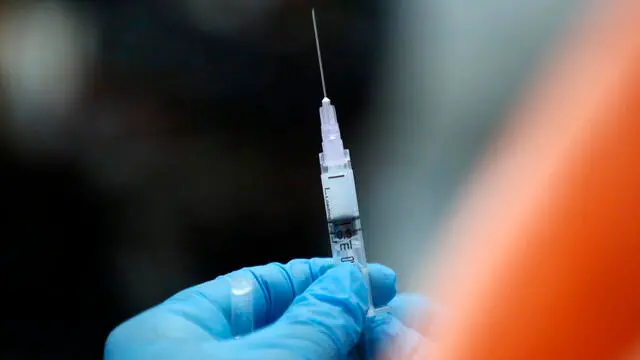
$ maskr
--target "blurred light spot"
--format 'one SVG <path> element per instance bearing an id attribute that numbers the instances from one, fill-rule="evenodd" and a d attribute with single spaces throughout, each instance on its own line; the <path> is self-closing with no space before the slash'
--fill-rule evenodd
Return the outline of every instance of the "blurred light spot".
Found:
<path id="1" fill-rule="evenodd" d="M 61 121 L 68 116 L 80 94 L 92 55 L 94 35 L 90 20 L 73 9 L 58 2 L 23 3 L 17 2 L 7 8 L 0 21 L 0 64 L 9 110 L 9 134 L 25 143 L 38 143 L 42 141 L 55 141 L 60 131 Z"/>

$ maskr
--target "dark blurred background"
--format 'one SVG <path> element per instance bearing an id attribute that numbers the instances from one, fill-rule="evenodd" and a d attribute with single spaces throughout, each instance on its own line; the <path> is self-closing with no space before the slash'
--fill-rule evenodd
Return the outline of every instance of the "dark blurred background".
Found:
<path id="1" fill-rule="evenodd" d="M 541 0 L 532 4 L 508 0 L 307 1 L 295 0 L 126 0 L 62 1 L 0 0 L 0 193 L 2 206 L 1 255 L 3 307 L 1 357 L 9 359 L 37 358 L 50 359 L 100 358 L 107 333 L 120 322 L 185 287 L 245 266 L 329 254 L 317 158 L 320 147 L 318 108 L 322 95 L 310 11 L 316 7 L 328 92 L 337 108 L 345 146 L 351 150 L 365 228 L 369 260 L 386 262 L 398 271 L 401 289 L 411 289 L 416 268 L 428 262 L 423 254 L 458 187 L 519 89 L 579 1 Z"/>
<path id="2" fill-rule="evenodd" d="M 2 353 L 10 357 L 73 358 L 99 358 L 107 332 L 131 315 L 158 302 L 182 288 L 246 266 L 329 254 L 319 180 L 318 154 L 320 147 L 318 108 L 322 95 L 312 27 L 310 2 L 280 0 L 206 1 L 197 0 L 133 1 L 104 1 L 6 1 L 2 8 L 3 70 L 1 167 L 4 247 L 2 258 L 4 304 Z M 362 126 L 360 113 L 368 100 L 372 70 L 380 53 L 381 7 L 374 0 L 320 2 L 316 5 L 330 96 L 340 101 L 341 123 L 347 145 L 358 136 L 355 129 Z"/>

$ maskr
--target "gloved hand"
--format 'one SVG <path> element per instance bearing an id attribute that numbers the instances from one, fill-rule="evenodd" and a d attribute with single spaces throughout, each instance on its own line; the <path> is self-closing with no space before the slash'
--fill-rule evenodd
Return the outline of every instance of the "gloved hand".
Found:
<path id="1" fill-rule="evenodd" d="M 353 264 L 333 265 L 332 259 L 297 259 L 285 265 L 275 263 L 263 266 L 242 269 L 208 282 L 186 289 L 158 305 L 125 322 L 112 331 L 107 340 L 104 356 L 106 360 L 155 359 L 274 359 L 350 359 L 364 329 L 368 298 L 367 289 L 361 274 Z M 401 323 L 396 315 L 408 312 L 424 310 L 426 302 L 416 297 L 395 297 L 395 274 L 390 268 L 370 263 L 369 268 L 374 304 L 378 307 L 391 301 L 392 312 L 379 317 L 371 324 L 367 338 L 372 349 L 388 350 L 391 345 L 410 348 L 421 336 Z M 232 318 L 233 307 L 232 284 L 244 283 L 250 285 L 253 315 L 244 319 Z M 234 339 L 239 329 L 252 329 L 256 331 Z"/>

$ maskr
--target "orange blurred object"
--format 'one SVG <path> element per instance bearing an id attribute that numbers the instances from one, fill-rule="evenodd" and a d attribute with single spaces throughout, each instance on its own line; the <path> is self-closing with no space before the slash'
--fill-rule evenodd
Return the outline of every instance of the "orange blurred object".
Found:
<path id="1" fill-rule="evenodd" d="M 576 359 L 628 359 L 636 356 L 640 339 L 640 1 L 610 1 L 601 3 L 571 35 L 550 70 L 515 114 L 508 130 L 481 167 L 445 238 L 451 248 L 443 259 L 435 294 L 436 298 L 447 310 L 434 325 L 434 345 L 423 348 L 427 360 Z"/>

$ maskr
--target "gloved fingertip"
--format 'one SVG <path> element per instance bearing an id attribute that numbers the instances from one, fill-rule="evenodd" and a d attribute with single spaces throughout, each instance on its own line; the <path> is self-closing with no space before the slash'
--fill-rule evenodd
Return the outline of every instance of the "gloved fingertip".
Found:
<path id="1" fill-rule="evenodd" d="M 349 316 L 349 321 L 354 322 L 360 327 L 368 308 L 368 289 L 363 276 L 355 264 L 340 264 L 331 268 L 321 276 L 299 296 L 295 299 L 287 312 L 285 316 L 296 311 L 300 308 L 299 304 L 304 304 L 311 305 L 315 307 L 330 308 L 346 312 Z"/>
<path id="2" fill-rule="evenodd" d="M 322 275 L 311 288 L 316 286 L 320 287 L 324 284 L 334 287 L 336 291 L 335 294 L 349 295 L 347 296 L 355 295 L 364 310 L 366 310 L 366 302 L 368 302 L 368 287 L 360 270 L 356 265 L 348 263 L 342 263 L 334 266 Z"/>
<path id="3" fill-rule="evenodd" d="M 396 287 L 397 277 L 395 272 L 387 266 L 375 263 L 372 263 L 368 265 L 372 296 L 375 307 L 383 306 L 390 302 L 396 295 Z"/>
<path id="4" fill-rule="evenodd" d="M 377 263 L 370 263 L 368 265 L 370 272 L 375 274 L 381 279 L 387 279 L 387 281 L 391 281 L 394 285 L 395 284 L 396 278 L 396 274 L 394 270 L 384 265 Z"/>

